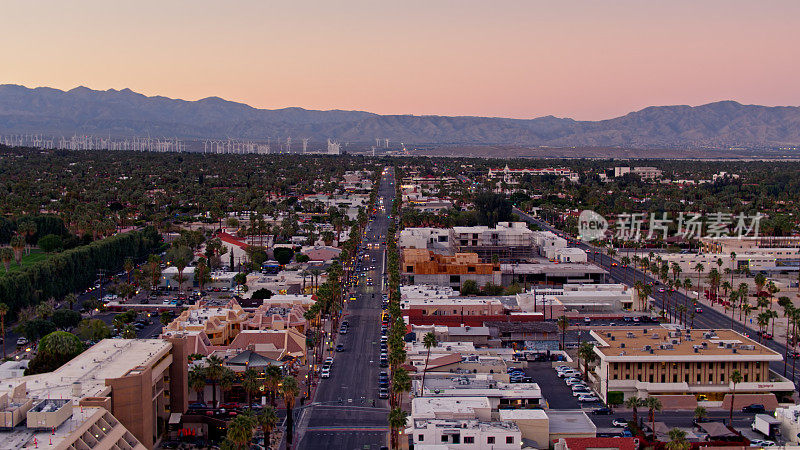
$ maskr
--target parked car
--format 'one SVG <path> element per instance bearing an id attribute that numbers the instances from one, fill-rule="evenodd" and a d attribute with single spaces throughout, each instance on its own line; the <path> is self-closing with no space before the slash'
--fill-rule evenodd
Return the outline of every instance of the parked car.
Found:
<path id="1" fill-rule="evenodd" d="M 599 400 L 597 397 L 592 394 L 587 394 L 589 395 L 582 395 L 578 397 L 578 401 L 581 402 L 595 402 Z"/>
<path id="2" fill-rule="evenodd" d="M 628 426 L 628 422 L 626 419 L 620 418 L 614 418 L 612 421 L 612 425 L 615 427 L 619 427 L 623 428 Z"/>
<path id="3" fill-rule="evenodd" d="M 765 440 L 755 439 L 750 441 L 750 447 L 771 447 L 776 446 L 776 443 L 770 440 Z"/>
<path id="4" fill-rule="evenodd" d="M 576 391 L 573 391 L 573 396 L 575 397 L 579 397 L 593 395 L 593 394 L 588 388 L 584 388 Z"/>
<path id="5" fill-rule="evenodd" d="M 380 388 L 379 391 L 379 398 L 383 399 L 387 399 L 389 395 L 389 390 L 386 388 Z"/>
<path id="6" fill-rule="evenodd" d="M 763 404 L 752 404 L 742 408 L 742 412 L 747 413 L 764 413 L 766 410 Z"/>
<path id="7" fill-rule="evenodd" d="M 321 372 L 321 378 L 329 378 L 330 376 L 330 368 L 323 367 L 322 371 Z"/>
<path id="8" fill-rule="evenodd" d="M 591 413 L 595 415 L 609 415 L 613 412 L 610 408 L 604 407 L 593 409 Z"/>

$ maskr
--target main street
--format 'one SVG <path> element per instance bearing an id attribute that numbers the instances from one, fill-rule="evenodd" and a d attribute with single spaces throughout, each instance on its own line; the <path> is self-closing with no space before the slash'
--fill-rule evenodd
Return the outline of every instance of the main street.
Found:
<path id="1" fill-rule="evenodd" d="M 389 168 L 382 177 L 376 202 L 377 211 L 374 218 L 368 226 L 363 241 L 364 255 L 359 258 L 360 266 L 367 269 L 365 277 L 360 277 L 354 293 L 355 300 L 348 300 L 345 306 L 343 319 L 349 322 L 348 334 L 334 334 L 335 344 L 344 344 L 344 351 L 331 353 L 334 357 L 330 378 L 320 380 L 311 404 L 300 412 L 297 431 L 298 437 L 297 448 L 304 449 L 378 449 L 388 444 L 388 400 L 378 398 L 378 379 L 381 369 L 379 365 L 381 312 L 385 270 L 385 240 L 390 221 L 389 216 L 395 194 L 394 170 Z"/>
<path id="2" fill-rule="evenodd" d="M 579 248 L 587 252 L 590 261 L 608 271 L 612 280 L 632 287 L 636 281 L 653 284 L 655 287 L 651 296 L 654 300 L 654 305 L 663 309 L 666 302 L 672 305 L 682 304 L 687 306 L 687 316 L 693 309 L 696 298 L 691 298 L 678 290 L 671 292 L 665 288 L 664 292 L 660 292 L 658 286 L 662 286 L 658 280 L 632 267 L 623 267 L 619 261 L 606 254 L 594 247 L 570 237 L 571 246 Z M 698 329 L 732 329 L 742 332 L 742 324 L 734 322 L 733 328 L 731 324 L 731 317 L 710 308 L 703 308 L 703 312 L 695 315 L 692 326 Z M 514 207 L 514 212 L 527 222 L 535 224 L 542 229 L 561 234 L 564 233 L 545 223 Z M 762 343 L 785 357 L 787 348 L 781 343 L 771 340 L 767 340 Z M 781 375 L 784 371 L 784 362 L 770 362 L 770 369 Z M 746 327 L 745 332 L 752 336 L 756 336 L 756 330 Z M 790 363 L 786 374 L 791 380 L 792 368 Z M 797 378 L 793 382 L 798 385 Z"/>

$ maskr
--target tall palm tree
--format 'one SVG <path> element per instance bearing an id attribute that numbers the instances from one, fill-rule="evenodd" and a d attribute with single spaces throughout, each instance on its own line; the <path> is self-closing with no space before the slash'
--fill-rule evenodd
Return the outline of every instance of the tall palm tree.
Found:
<path id="1" fill-rule="evenodd" d="M 743 333 L 745 330 L 745 325 L 748 320 L 749 315 L 751 314 L 754 308 L 749 303 L 743 302 L 739 310 L 743 313 L 744 317 L 743 326 Z"/>
<path id="2" fill-rule="evenodd" d="M 735 396 L 735 392 L 736 384 L 741 383 L 743 379 L 742 375 L 738 370 L 734 370 L 731 374 L 730 379 L 732 386 L 731 399 L 729 415 L 729 423 L 732 424 L 733 413 Z"/>
<path id="3" fill-rule="evenodd" d="M 391 448 L 395 449 L 400 448 L 398 434 L 399 430 L 405 427 L 407 421 L 408 413 L 400 408 L 395 408 L 390 411 L 388 418 L 391 436 Z"/>
<path id="4" fill-rule="evenodd" d="M 15 262 L 19 265 L 21 265 L 22 258 L 23 256 L 23 252 L 25 248 L 25 238 L 19 234 L 12 237 L 10 241 L 11 248 L 13 249 L 14 257 Z"/>
<path id="5" fill-rule="evenodd" d="M 246 394 L 248 409 L 252 409 L 251 394 L 255 394 L 259 392 L 261 384 L 258 371 L 252 368 L 247 368 L 243 374 L 242 379 L 241 385 Z"/>
<path id="6" fill-rule="evenodd" d="M 2 337 L 3 359 L 6 357 L 5 330 L 5 317 L 9 310 L 8 306 L 4 303 L 0 303 L 0 333 Z"/>
<path id="7" fill-rule="evenodd" d="M 641 398 L 633 396 L 629 398 L 624 402 L 624 406 L 628 408 L 632 409 L 633 422 L 639 427 L 638 420 L 638 408 L 644 406 L 644 402 Z"/>
<path id="8" fill-rule="evenodd" d="M 290 375 L 283 378 L 281 385 L 281 392 L 282 392 L 286 408 L 287 419 L 286 420 L 286 435 L 287 447 L 290 448 L 293 442 L 293 433 L 294 419 L 292 411 L 294 407 L 297 396 L 300 390 L 296 379 Z"/>
<path id="9" fill-rule="evenodd" d="M 561 341 L 560 349 L 563 350 L 565 349 L 565 334 L 569 326 L 569 320 L 564 314 L 557 319 L 557 325 L 560 331 L 561 337 L 560 341 Z"/>
<path id="10" fill-rule="evenodd" d="M 124 262 L 124 271 L 126 272 L 127 278 L 127 283 L 130 284 L 131 282 L 131 273 L 135 267 L 135 266 L 134 262 L 132 258 L 126 258 Z"/>
<path id="11" fill-rule="evenodd" d="M 421 387 L 419 395 L 424 395 L 424 386 L 427 369 L 431 348 L 437 346 L 437 340 L 435 334 L 432 332 L 427 332 L 423 338 L 423 344 L 426 349 L 426 357 L 422 380 Z"/>
<path id="12" fill-rule="evenodd" d="M 212 383 L 212 404 L 215 408 L 217 405 L 217 385 L 221 382 L 224 375 L 224 367 L 222 366 L 223 360 L 217 356 L 214 355 L 207 357 L 205 370 L 207 378 Z"/>
<path id="13" fill-rule="evenodd" d="M 397 396 L 394 400 L 394 404 L 398 405 L 402 404 L 401 398 L 402 394 L 411 390 L 411 379 L 407 371 L 402 368 L 398 368 L 395 372 L 392 379 L 391 388 L 393 392 L 393 396 Z"/>
<path id="14" fill-rule="evenodd" d="M 704 265 L 701 263 L 697 263 L 694 268 L 695 271 L 697 271 L 698 277 L 698 291 L 697 300 L 699 301 L 700 297 L 700 293 L 702 285 L 701 280 L 701 274 L 705 269 Z"/>
<path id="15" fill-rule="evenodd" d="M 594 351 L 594 344 L 585 341 L 581 343 L 577 353 L 578 358 L 579 358 L 583 361 L 584 371 L 584 380 L 588 381 L 589 364 L 597 359 L 597 356 Z"/>
<path id="16" fill-rule="evenodd" d="M 265 387 L 269 393 L 272 406 L 276 406 L 276 398 L 278 390 L 283 374 L 280 367 L 273 365 L 269 365 L 265 370 Z"/>
<path id="17" fill-rule="evenodd" d="M 647 397 L 644 402 L 644 406 L 648 408 L 650 423 L 651 421 L 651 428 L 655 434 L 654 426 L 655 418 L 655 412 L 662 411 L 662 403 L 658 398 L 654 397 Z"/>
<path id="18" fill-rule="evenodd" d="M 264 435 L 264 446 L 267 450 L 271 448 L 271 434 L 277 424 L 278 418 L 273 407 L 267 405 L 256 417 L 257 424 L 262 428 Z"/>
<path id="19" fill-rule="evenodd" d="M 14 250 L 9 247 L 0 248 L 0 260 L 2 260 L 6 273 L 8 273 L 10 269 L 10 263 L 14 258 Z"/>
<path id="20" fill-rule="evenodd" d="M 226 393 L 230 392 L 236 380 L 236 375 L 231 369 L 227 368 L 223 368 L 222 377 L 220 381 L 221 399 L 223 403 L 225 401 Z"/>
<path id="21" fill-rule="evenodd" d="M 189 388 L 196 392 L 197 397 L 198 401 L 204 403 L 204 395 L 203 395 L 206 385 L 207 375 L 203 367 L 196 367 L 189 371 L 188 376 Z"/>

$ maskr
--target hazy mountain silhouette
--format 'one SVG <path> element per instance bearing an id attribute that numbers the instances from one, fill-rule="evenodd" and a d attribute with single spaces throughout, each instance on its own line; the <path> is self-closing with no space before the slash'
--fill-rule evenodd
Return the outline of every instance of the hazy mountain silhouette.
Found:
<path id="1" fill-rule="evenodd" d="M 373 142 L 376 137 L 416 144 L 491 144 L 567 146 L 606 146 L 635 148 L 705 146 L 770 146 L 800 143 L 800 107 L 770 107 L 740 104 L 731 100 L 696 106 L 653 106 L 613 119 L 598 121 L 578 121 L 550 116 L 531 119 L 397 115 L 381 115 L 359 111 L 319 111 L 296 108 L 264 110 L 214 97 L 193 101 L 178 100 L 159 96 L 148 97 L 128 89 L 99 91 L 81 87 L 66 91 L 49 88 L 30 89 L 19 85 L 0 85 L 0 133 L 44 133 L 69 136 L 77 133 L 118 136 L 145 135 L 194 139 L 215 138 L 276 139 L 308 137 L 319 143 L 329 137 L 354 142 Z"/>

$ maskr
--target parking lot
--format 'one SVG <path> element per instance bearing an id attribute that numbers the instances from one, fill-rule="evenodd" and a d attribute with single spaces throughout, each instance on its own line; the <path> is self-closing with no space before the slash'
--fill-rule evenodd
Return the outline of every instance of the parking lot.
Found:
<path id="1" fill-rule="evenodd" d="M 534 383 L 538 383 L 541 389 L 542 394 L 548 403 L 551 409 L 579 409 L 581 405 L 573 395 L 570 387 L 566 385 L 563 379 L 558 377 L 550 362 L 530 362 L 526 370 L 526 374 L 532 378 Z"/>

